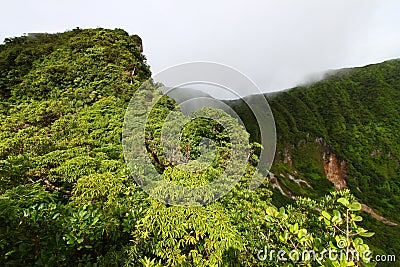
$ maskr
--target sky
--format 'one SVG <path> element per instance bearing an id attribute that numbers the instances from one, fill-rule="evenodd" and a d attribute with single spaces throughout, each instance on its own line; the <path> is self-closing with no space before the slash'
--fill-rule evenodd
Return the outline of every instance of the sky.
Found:
<path id="1" fill-rule="evenodd" d="M 346 67 L 361 66 L 394 58 L 400 58 L 400 1 L 396 0 L 252 0 L 245 1 L 229 0 L 206 0 L 198 1 L 170 0 L 122 1 L 34 0 L 3 1 L 0 13 L 0 40 L 33 32 L 61 32 L 75 28 L 122 28 L 130 34 L 137 34 L 143 38 L 144 52 L 153 73 L 157 73 L 169 67 L 186 62 L 201 61 L 215 62 L 233 67 L 249 77 L 263 92 L 270 92 L 289 88 L 318 79 L 324 71 Z"/>

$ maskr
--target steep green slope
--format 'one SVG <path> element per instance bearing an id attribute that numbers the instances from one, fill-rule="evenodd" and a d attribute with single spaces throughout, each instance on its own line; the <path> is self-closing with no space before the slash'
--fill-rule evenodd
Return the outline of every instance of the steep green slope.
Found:
<path id="1" fill-rule="evenodd" d="M 290 195 L 318 197 L 335 188 L 334 184 L 328 180 L 327 176 L 340 187 L 347 187 L 359 199 L 380 214 L 396 224 L 400 223 L 400 86 L 400 60 L 396 59 L 359 68 L 341 70 L 326 75 L 325 79 L 311 85 L 298 87 L 284 92 L 276 93 L 267 96 L 275 118 L 278 139 L 276 156 L 272 171 L 278 179 L 279 185 Z M 374 238 L 375 246 L 394 252 L 400 251 L 400 244 L 395 237 L 400 235 L 399 227 L 387 226 L 372 219 L 367 223 L 379 233 L 391 233 L 390 242 L 385 239 Z M 258 135 L 257 123 L 244 103 L 238 100 L 230 103 L 240 114 L 255 141 Z M 292 201 L 287 198 L 276 197 L 276 202 L 283 204 Z M 309 185 L 294 182 L 292 178 L 305 180 Z M 256 100 L 258 96 L 251 96 L 249 100 Z"/>
<path id="2" fill-rule="evenodd" d="M 254 168 L 258 159 L 254 152 L 245 163 L 246 170 L 238 185 L 224 197 L 206 206 L 184 207 L 167 205 L 147 195 L 139 185 L 150 171 L 139 164 L 135 182 L 125 163 L 121 139 L 125 111 L 133 94 L 140 96 L 137 102 L 130 103 L 134 114 L 143 115 L 148 111 L 145 102 L 151 103 L 160 93 L 156 84 L 148 83 L 149 91 L 138 88 L 151 74 L 143 55 L 140 38 L 120 30 L 91 29 L 87 30 L 76 29 L 68 32 L 57 34 L 35 34 L 6 40 L 5 44 L 0 46 L 0 122 L 0 266 L 288 266 L 275 257 L 267 260 L 257 257 L 257 253 L 266 248 L 276 250 L 313 250 L 322 257 L 320 261 L 289 259 L 294 266 L 313 265 L 338 266 L 339 260 L 331 260 L 322 252 L 329 248 L 340 249 L 339 240 L 346 240 L 347 248 L 361 252 L 369 249 L 362 238 L 373 235 L 357 225 L 362 218 L 356 215 L 362 206 L 346 191 L 326 195 L 322 191 L 307 189 L 311 196 L 324 196 L 319 200 L 301 199 L 278 210 L 271 202 L 271 192 L 267 182 L 255 191 L 247 191 L 253 177 L 261 178 Z M 144 132 L 130 130 L 124 138 L 136 138 L 145 144 L 145 149 L 157 172 L 172 184 L 203 185 L 221 176 L 229 162 L 236 168 L 235 159 L 230 158 L 233 142 L 222 125 L 204 118 L 190 121 L 181 133 L 181 151 L 194 169 L 178 168 L 179 160 L 164 152 L 161 135 L 163 120 L 177 105 L 169 97 L 162 97 L 152 110 Z M 224 124 L 235 130 L 238 140 L 246 139 L 250 135 L 235 120 L 219 110 L 206 109 L 202 111 L 223 118 Z M 294 163 L 301 162 L 305 168 L 296 167 L 304 172 L 309 161 L 313 171 L 319 155 L 312 146 L 307 150 L 313 158 L 301 157 L 302 149 L 290 148 Z M 292 138 L 281 143 L 280 149 L 298 139 L 302 139 L 306 131 L 277 129 Z M 370 266 L 369 257 L 356 260 L 340 260 L 343 265 Z M 216 154 L 198 147 L 204 138 L 214 140 Z M 277 168 L 291 172 L 295 172 L 289 165 L 277 161 L 274 171 L 278 174 Z M 258 146 L 239 141 L 239 149 L 244 151 Z M 172 131 L 179 123 L 181 115 L 167 124 Z M 209 196 L 204 195 L 193 201 L 203 204 Z M 289 112 L 283 110 L 292 124 L 296 120 Z M 316 180 L 327 181 L 319 168 L 320 177 L 315 176 Z"/>
<path id="3" fill-rule="evenodd" d="M 250 165 L 240 187 L 234 189 L 227 198 L 204 207 L 188 208 L 167 206 L 148 196 L 134 181 L 124 162 L 121 140 L 124 115 L 130 99 L 142 82 L 150 77 L 150 71 L 141 52 L 140 37 L 130 36 L 123 30 L 77 30 L 53 35 L 41 34 L 10 39 L 0 47 L 1 70 L 0 183 L 0 266 L 139 266 L 155 266 L 159 263 L 165 266 L 214 266 L 223 262 L 246 265 L 257 261 L 254 251 L 265 246 L 257 226 L 248 232 L 248 217 L 254 217 L 254 225 L 263 223 L 271 192 L 265 187 L 253 194 L 246 191 L 255 169 Z M 223 172 L 229 155 L 229 138 L 223 128 L 203 120 L 194 121 L 184 132 L 187 147 L 193 146 L 192 150 L 185 152 L 193 158 L 200 154 L 197 144 L 205 137 L 215 140 L 219 157 L 211 167 L 197 172 L 189 172 L 176 168 L 160 147 L 161 120 L 176 106 L 171 99 L 163 98 L 148 122 L 147 149 L 166 179 L 181 184 L 205 184 Z M 144 101 L 151 101 L 156 88 L 151 92 L 141 91 Z M 243 127 L 236 126 L 241 139 L 248 136 Z M 226 123 L 235 125 L 236 121 L 228 116 Z M 135 76 L 130 76 L 135 67 Z M 137 103 L 132 103 L 134 110 Z"/>
<path id="4" fill-rule="evenodd" d="M 109 250 L 129 241 L 129 237 L 123 234 L 119 227 L 125 215 L 135 204 L 134 193 L 141 194 L 133 187 L 124 164 L 120 139 L 122 130 L 123 116 L 130 97 L 140 84 L 150 76 L 150 71 L 141 52 L 141 42 L 139 36 L 129 36 L 124 30 L 76 30 L 53 35 L 39 34 L 9 39 L 0 47 L 1 79 L 0 173 L 0 214 L 1 220 L 0 237 L 0 265 L 76 265 L 80 262 L 92 262 L 96 256 L 105 255 Z M 136 75 L 132 79 L 129 75 L 134 67 Z"/>

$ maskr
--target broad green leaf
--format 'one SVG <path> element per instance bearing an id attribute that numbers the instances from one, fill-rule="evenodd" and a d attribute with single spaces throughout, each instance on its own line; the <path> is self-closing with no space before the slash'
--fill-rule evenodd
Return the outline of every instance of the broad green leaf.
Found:
<path id="1" fill-rule="evenodd" d="M 352 211 L 357 211 L 361 210 L 361 204 L 358 202 L 354 202 L 352 203 L 347 207 Z"/>
<path id="2" fill-rule="evenodd" d="M 371 237 L 376 233 L 372 232 L 366 232 L 358 234 L 363 237 Z"/>
<path id="3" fill-rule="evenodd" d="M 325 211 L 323 211 L 322 210 L 321 215 L 328 220 L 330 220 L 331 219 L 331 215 L 327 212 Z"/>
<path id="4" fill-rule="evenodd" d="M 349 202 L 346 198 L 340 198 L 336 201 L 338 202 L 344 205 L 344 206 L 348 207 L 350 203 Z"/>

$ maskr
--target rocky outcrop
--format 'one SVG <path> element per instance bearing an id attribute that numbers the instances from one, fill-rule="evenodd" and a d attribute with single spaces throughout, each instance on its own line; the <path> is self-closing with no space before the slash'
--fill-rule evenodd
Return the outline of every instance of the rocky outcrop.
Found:
<path id="1" fill-rule="evenodd" d="M 325 174 L 328 180 L 334 184 L 335 189 L 339 191 L 348 188 L 346 180 L 347 172 L 346 161 L 339 158 L 331 149 L 324 138 L 317 138 L 315 141 L 321 145 L 321 152 L 323 160 L 323 166 Z M 297 173 L 294 166 L 295 165 L 287 147 L 285 150 L 280 152 L 284 163 L 289 165 L 293 171 L 293 175 L 286 173 L 280 173 L 281 179 L 288 179 L 300 186 L 304 185 L 312 188 L 312 186 L 306 181 L 295 177 Z M 270 185 L 274 188 L 279 190 L 282 195 L 295 199 L 297 198 L 291 191 L 280 183 L 278 177 L 271 172 L 269 176 Z M 387 225 L 394 226 L 398 226 L 398 224 L 390 221 L 386 218 L 378 214 L 371 208 L 365 204 L 362 204 L 362 211 Z M 382 152 L 376 149 L 372 152 L 370 156 L 373 157 L 381 154 Z M 357 190 L 361 193 L 363 192 L 357 186 Z M 388 157 L 392 157 L 392 155 L 389 151 Z"/>
<path id="2" fill-rule="evenodd" d="M 143 52 L 143 46 L 142 39 L 137 35 L 133 35 L 132 37 L 134 40 L 138 48 L 141 53 Z"/>
<path id="3" fill-rule="evenodd" d="M 346 162 L 344 161 L 340 161 L 335 154 L 331 153 L 331 154 L 324 153 L 323 155 L 324 163 L 324 169 L 327 179 L 333 183 L 336 190 L 342 190 L 348 187 L 345 179 L 346 177 Z"/>
<path id="4" fill-rule="evenodd" d="M 307 181 L 301 179 L 297 179 L 297 178 L 290 174 L 287 175 L 287 176 L 290 180 L 294 182 L 299 186 L 301 187 L 301 184 L 303 184 L 309 187 L 309 188 L 313 188 L 312 187 Z"/>
<path id="5" fill-rule="evenodd" d="M 283 158 L 284 156 L 283 161 L 285 164 L 289 164 L 289 166 L 293 169 L 294 169 L 293 162 L 291 155 L 289 153 L 289 149 L 287 148 L 285 148 Z"/>
<path id="6" fill-rule="evenodd" d="M 336 154 L 332 153 L 331 149 L 323 138 L 317 138 L 316 141 L 320 143 L 323 148 L 324 170 L 328 180 L 332 182 L 336 190 L 342 190 L 348 187 L 346 181 L 346 162 L 343 160 L 339 160 Z M 365 204 L 362 204 L 361 212 L 362 211 L 370 215 L 374 218 L 388 225 L 393 226 L 399 225 L 390 221 L 386 218 L 382 216 L 377 214 L 374 210 Z M 371 158 L 382 153 L 378 150 L 375 150 L 371 154 Z M 361 190 L 357 187 L 358 191 L 361 192 Z"/>
<path id="7" fill-rule="evenodd" d="M 334 154 L 324 138 L 317 138 L 315 141 L 321 144 L 322 148 L 322 155 L 324 163 L 324 169 L 327 179 L 333 183 L 336 190 L 342 190 L 347 188 L 346 177 L 346 163 L 344 160 L 340 160 L 335 153 Z"/>
<path id="8" fill-rule="evenodd" d="M 281 192 L 281 194 L 287 197 L 289 197 L 293 199 L 297 199 L 296 198 L 292 193 L 290 190 L 284 190 L 284 188 L 280 183 L 276 176 L 271 172 L 269 174 L 269 181 L 272 188 L 277 189 Z"/>
<path id="9" fill-rule="evenodd" d="M 283 179 L 287 179 L 287 178 L 293 182 L 294 182 L 299 186 L 300 186 L 301 188 L 302 184 L 307 186 L 311 188 L 313 187 L 306 181 L 301 179 L 298 179 L 294 176 L 290 174 L 284 173 L 286 174 L 282 173 L 280 175 Z"/>

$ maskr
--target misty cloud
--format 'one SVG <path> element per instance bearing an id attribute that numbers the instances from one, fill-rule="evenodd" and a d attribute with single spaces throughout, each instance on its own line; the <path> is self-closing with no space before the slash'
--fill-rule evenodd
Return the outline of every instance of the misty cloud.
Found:
<path id="1" fill-rule="evenodd" d="M 324 70 L 363 65 L 392 58 L 400 57 L 400 31 L 398 31 L 400 2 L 394 0 L 382 1 L 342 0 L 316 1 L 312 0 L 292 1 L 185 1 L 181 0 L 165 1 L 62 1 L 18 1 L 3 3 L 3 13 L 0 20 L 1 33 L 0 38 L 19 35 L 30 32 L 59 32 L 76 27 L 86 28 L 90 27 L 123 28 L 131 34 L 139 34 L 144 40 L 144 52 L 154 73 L 176 64 L 194 61 L 212 61 L 232 66 L 251 78 L 263 91 L 273 91 L 291 87 L 304 82 L 314 75 L 314 79 Z"/>

